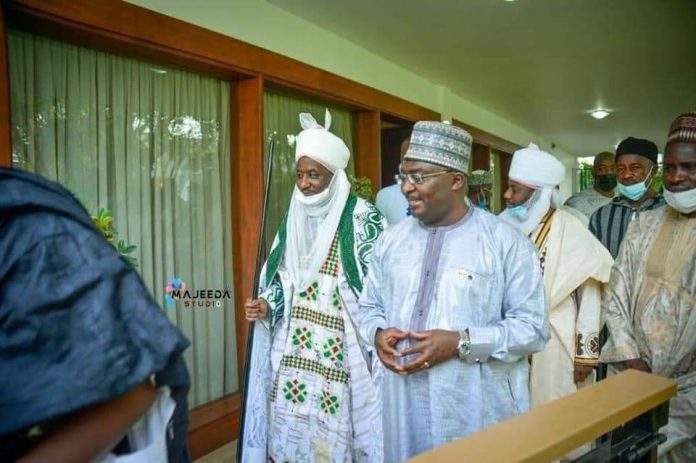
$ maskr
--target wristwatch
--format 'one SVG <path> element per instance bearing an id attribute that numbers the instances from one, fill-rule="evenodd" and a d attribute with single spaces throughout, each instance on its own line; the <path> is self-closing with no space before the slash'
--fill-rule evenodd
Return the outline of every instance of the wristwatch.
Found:
<path id="1" fill-rule="evenodd" d="M 459 342 L 457 348 L 459 360 L 464 360 L 468 357 L 471 352 L 471 345 L 469 333 L 468 329 L 459 332 L 460 337 Z"/>

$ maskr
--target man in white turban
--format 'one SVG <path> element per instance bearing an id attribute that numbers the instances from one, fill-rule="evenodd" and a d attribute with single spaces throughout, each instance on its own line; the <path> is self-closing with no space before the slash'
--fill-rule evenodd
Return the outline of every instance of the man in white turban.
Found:
<path id="1" fill-rule="evenodd" d="M 607 250 L 567 208 L 561 207 L 556 188 L 565 177 L 565 166 L 553 156 L 540 150 L 536 145 L 530 144 L 528 148 L 519 150 L 514 153 L 509 173 L 510 184 L 504 196 L 508 208 L 499 216 L 518 227 L 534 241 L 539 251 L 552 337 L 543 351 L 532 356 L 530 387 L 531 406 L 535 407 L 573 392 L 579 388 L 594 381 L 594 367 L 598 364 L 602 284 L 608 281 L 613 260 Z M 574 452 L 575 456 L 587 450 L 586 446 Z"/>
<path id="2" fill-rule="evenodd" d="M 281 224 L 260 277 L 260 299 L 248 300 L 245 307 L 247 319 L 255 322 L 254 340 L 248 374 L 245 428 L 243 434 L 242 460 L 253 462 L 283 461 L 381 462 L 383 453 L 380 401 L 374 381 L 371 359 L 360 342 L 351 315 L 356 307 L 374 242 L 384 228 L 383 217 L 372 205 L 350 193 L 350 185 L 345 173 L 350 154 L 344 142 L 329 131 L 330 115 L 327 110 L 325 128 L 318 124 L 310 114 L 300 114 L 302 129 L 296 140 L 297 179 L 288 214 Z"/>

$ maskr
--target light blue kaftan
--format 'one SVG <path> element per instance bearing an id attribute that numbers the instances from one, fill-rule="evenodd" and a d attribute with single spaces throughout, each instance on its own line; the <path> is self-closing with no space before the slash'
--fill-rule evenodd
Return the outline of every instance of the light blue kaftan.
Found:
<path id="1" fill-rule="evenodd" d="M 543 349 L 549 335 L 539 262 L 534 244 L 518 230 L 489 213 L 473 207 L 464 218 L 452 226 L 436 228 L 426 227 L 413 217 L 385 230 L 375 245 L 356 317 L 361 335 L 372 344 L 377 328 L 396 327 L 403 330 L 460 330 L 469 329 L 473 349 L 468 361 L 453 359 L 406 377 L 387 371 L 384 376 L 383 400 L 384 404 L 385 462 L 398 462 L 526 411 L 529 406 L 527 355 Z"/>

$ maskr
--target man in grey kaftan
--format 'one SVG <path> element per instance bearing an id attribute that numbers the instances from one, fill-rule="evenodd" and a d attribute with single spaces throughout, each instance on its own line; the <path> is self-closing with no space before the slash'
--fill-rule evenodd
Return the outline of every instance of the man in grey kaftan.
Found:
<path id="1" fill-rule="evenodd" d="M 614 160 L 614 154 L 610 152 L 601 152 L 594 157 L 592 172 L 594 180 L 592 186 L 576 193 L 566 200 L 565 205 L 582 213 L 585 217 L 584 223 L 586 224 L 597 209 L 611 202 L 614 196 L 614 189 L 616 185 L 616 180 Z"/>
<path id="2" fill-rule="evenodd" d="M 607 311 L 608 342 L 603 348 L 600 360 L 620 368 L 633 368 L 672 378 L 678 382 L 678 394 L 670 401 L 669 422 L 661 431 L 669 439 L 658 448 L 661 462 L 696 462 L 696 113 L 686 113 L 673 122 L 665 151 L 664 164 L 664 196 L 668 206 L 642 214 L 630 224 L 611 275 L 611 296 Z"/>
<path id="3" fill-rule="evenodd" d="M 437 122 L 418 122 L 414 128 L 410 148 L 401 167 L 402 190 L 409 200 L 414 216 L 390 228 L 380 236 L 374 248 L 356 318 L 362 336 L 374 346 L 387 371 L 384 377 L 383 402 L 385 445 L 385 462 L 401 461 L 526 411 L 529 407 L 527 355 L 542 350 L 548 337 L 548 325 L 538 258 L 533 243 L 516 229 L 482 209 L 466 206 L 462 192 L 465 185 L 471 139 L 463 130 Z"/>

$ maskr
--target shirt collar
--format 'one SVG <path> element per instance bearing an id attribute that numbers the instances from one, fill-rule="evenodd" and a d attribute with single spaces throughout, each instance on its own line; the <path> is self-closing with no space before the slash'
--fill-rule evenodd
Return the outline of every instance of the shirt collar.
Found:
<path id="1" fill-rule="evenodd" d="M 653 207 L 658 203 L 663 202 L 663 196 L 657 194 L 637 207 L 634 207 L 630 205 L 625 197 L 619 195 L 613 198 L 611 204 L 619 206 L 626 207 L 639 210 L 649 209 Z"/>

